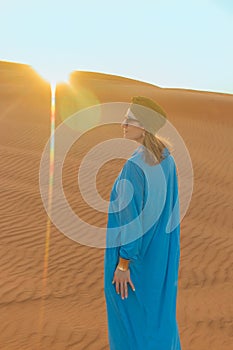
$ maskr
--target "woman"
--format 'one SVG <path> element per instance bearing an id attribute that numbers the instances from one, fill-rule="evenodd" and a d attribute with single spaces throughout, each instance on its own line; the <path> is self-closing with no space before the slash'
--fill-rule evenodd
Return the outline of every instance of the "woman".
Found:
<path id="1" fill-rule="evenodd" d="M 121 122 L 125 137 L 141 144 L 126 162 L 115 182 L 111 191 L 106 238 L 106 246 L 104 264 L 104 281 L 110 350 L 181 350 L 178 327 L 176 319 L 176 305 L 178 273 L 180 254 L 180 228 L 178 182 L 175 162 L 168 148 L 169 144 L 155 136 L 156 132 L 166 122 L 166 114 L 159 105 L 152 100 L 145 97 L 138 96 L 133 98 L 125 119 Z"/>

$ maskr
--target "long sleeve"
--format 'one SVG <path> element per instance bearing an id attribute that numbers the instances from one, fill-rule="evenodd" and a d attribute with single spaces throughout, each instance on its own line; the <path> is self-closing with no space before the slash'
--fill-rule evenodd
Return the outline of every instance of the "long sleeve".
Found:
<path id="1" fill-rule="evenodd" d="M 145 176 L 142 169 L 135 162 L 128 160 L 125 164 L 120 174 L 117 188 L 119 207 L 118 216 L 121 235 L 121 244 L 119 252 L 120 257 L 130 260 L 136 260 L 140 259 L 140 251 L 142 243 L 143 230 L 142 213 L 144 200 L 145 182 Z"/>

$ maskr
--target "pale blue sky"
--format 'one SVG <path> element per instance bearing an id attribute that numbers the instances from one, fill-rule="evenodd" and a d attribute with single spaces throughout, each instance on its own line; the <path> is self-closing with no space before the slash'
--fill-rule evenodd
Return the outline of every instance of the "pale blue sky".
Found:
<path id="1" fill-rule="evenodd" d="M 227 0 L 157 0 L 134 1 L 128 0 L 85 0 L 81 1 L 77 0 L 42 0 L 38 1 L 28 0 L 0 0 L 0 60 L 4 60 L 25 63 L 31 65 L 48 80 L 64 80 L 72 70 L 84 70 L 115 74 L 145 81 L 163 87 L 182 88 L 233 93 L 233 47 L 232 43 L 233 31 L 233 0 Z"/>

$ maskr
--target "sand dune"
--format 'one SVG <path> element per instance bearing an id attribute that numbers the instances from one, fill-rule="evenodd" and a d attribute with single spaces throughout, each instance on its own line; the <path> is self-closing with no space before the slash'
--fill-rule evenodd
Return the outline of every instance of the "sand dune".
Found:
<path id="1" fill-rule="evenodd" d="M 48 85 L 41 80 L 29 66 L 0 63 L 0 150 L 0 176 L 1 186 L 0 209 L 1 213 L 0 318 L 1 350 L 51 349 L 58 350 L 103 350 L 108 349 L 107 326 L 103 285 L 103 264 L 104 250 L 81 245 L 62 234 L 53 224 L 49 225 L 48 218 L 41 199 L 39 187 L 39 169 L 42 152 L 50 134 L 50 116 L 49 111 L 50 93 Z M 165 108 L 171 123 L 175 126 L 185 142 L 192 160 L 194 173 L 194 188 L 190 206 L 181 224 L 181 253 L 178 295 L 177 316 L 183 350 L 229 350 L 233 340 L 232 299 L 233 278 L 232 265 L 232 204 L 233 198 L 232 175 L 232 139 L 233 125 L 232 121 L 233 95 L 176 89 L 164 89 L 148 84 L 115 76 L 85 72 L 73 72 L 70 79 L 72 86 L 87 93 L 89 99 L 69 95 L 70 88 L 64 85 L 57 90 L 57 107 L 56 126 L 72 111 L 85 105 L 98 102 L 124 101 L 129 102 L 132 95 L 141 94 L 154 98 Z M 71 148 L 64 163 L 63 184 L 66 197 L 74 211 L 84 220 L 98 227 L 105 227 L 107 216 L 89 207 L 82 198 L 77 186 L 77 171 L 84 155 L 97 143 L 107 139 L 122 136 L 119 127 L 104 126 L 91 131 Z M 100 170 L 97 177 L 97 188 L 104 199 L 108 200 L 111 186 L 123 163 L 122 159 L 107 162 Z M 65 95 L 65 108 L 61 105 Z M 22 93 L 21 86 L 27 86 Z"/>

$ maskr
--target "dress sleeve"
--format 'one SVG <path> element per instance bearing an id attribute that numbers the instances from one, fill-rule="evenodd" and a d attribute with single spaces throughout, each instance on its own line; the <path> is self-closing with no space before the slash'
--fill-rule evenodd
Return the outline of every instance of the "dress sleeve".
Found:
<path id="1" fill-rule="evenodd" d="M 144 200 L 145 184 L 145 176 L 143 170 L 134 161 L 128 160 L 125 164 L 120 174 L 117 188 L 119 207 L 118 215 L 120 231 L 121 244 L 119 251 L 119 256 L 125 259 L 132 260 L 132 261 L 140 259 L 140 252 L 142 243 L 143 231 L 142 213 Z"/>

